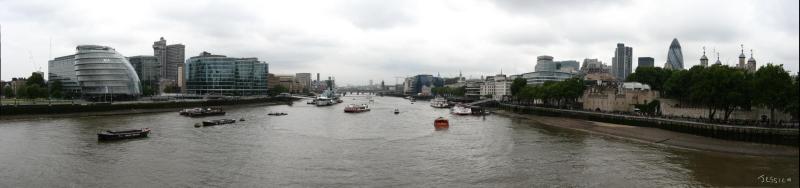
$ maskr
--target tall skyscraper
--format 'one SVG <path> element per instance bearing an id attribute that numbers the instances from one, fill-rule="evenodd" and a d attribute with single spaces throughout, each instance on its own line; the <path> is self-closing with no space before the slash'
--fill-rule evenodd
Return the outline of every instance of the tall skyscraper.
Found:
<path id="1" fill-rule="evenodd" d="M 165 39 L 162 36 L 159 41 L 154 42 L 153 47 L 154 51 L 154 55 L 158 60 L 161 67 L 160 80 L 167 80 L 173 82 L 178 82 L 178 67 L 184 64 L 185 56 L 185 46 L 181 44 L 168 45 Z"/>
<path id="2" fill-rule="evenodd" d="M 637 67 L 654 67 L 654 58 L 650 57 L 639 57 Z"/>
<path id="3" fill-rule="evenodd" d="M 674 38 L 670 45 L 668 52 L 667 59 L 665 66 L 666 69 L 680 70 L 684 69 L 683 64 L 683 57 L 680 44 L 679 43 L 677 39 L 678 38 Z"/>
<path id="4" fill-rule="evenodd" d="M 627 47 L 622 43 L 618 43 L 615 51 L 615 55 L 612 59 L 612 73 L 616 78 L 616 79 L 623 82 L 632 71 L 632 47 Z"/>

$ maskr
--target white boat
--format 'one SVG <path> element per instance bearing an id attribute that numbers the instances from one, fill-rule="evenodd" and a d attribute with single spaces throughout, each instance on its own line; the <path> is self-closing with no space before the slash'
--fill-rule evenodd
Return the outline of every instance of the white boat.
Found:
<path id="1" fill-rule="evenodd" d="M 327 106 L 331 105 L 335 103 L 333 99 L 328 98 L 324 97 L 318 97 L 315 101 L 316 106 Z"/>
<path id="2" fill-rule="evenodd" d="M 437 97 L 432 100 L 430 106 L 436 108 L 445 108 L 449 107 L 449 105 L 446 99 L 442 97 Z"/>
<path id="3" fill-rule="evenodd" d="M 356 113 L 370 111 L 370 109 L 368 105 L 366 104 L 357 105 L 353 104 L 349 104 L 344 108 L 344 112 L 349 113 Z"/>
<path id="4" fill-rule="evenodd" d="M 458 104 L 451 108 L 451 114 L 460 115 L 471 115 L 472 113 L 472 109 L 468 106 L 462 104 Z"/>

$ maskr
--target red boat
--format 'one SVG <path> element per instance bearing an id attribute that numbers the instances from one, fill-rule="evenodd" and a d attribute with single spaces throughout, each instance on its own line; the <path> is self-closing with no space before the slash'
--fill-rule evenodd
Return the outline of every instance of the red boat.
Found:
<path id="1" fill-rule="evenodd" d="M 446 119 L 442 117 L 438 117 L 434 122 L 434 123 L 435 130 L 445 130 L 449 128 L 449 121 Z"/>

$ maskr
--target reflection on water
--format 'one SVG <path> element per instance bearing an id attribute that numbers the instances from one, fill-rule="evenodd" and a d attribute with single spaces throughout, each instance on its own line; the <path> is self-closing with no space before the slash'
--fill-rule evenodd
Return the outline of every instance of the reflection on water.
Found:
<path id="1" fill-rule="evenodd" d="M 798 159 L 739 156 L 667 148 L 552 127 L 531 124 L 501 116 L 450 116 L 447 109 L 430 108 L 427 102 L 419 101 L 414 104 L 400 98 L 376 97 L 370 113 L 343 114 L 343 104 L 326 107 L 315 107 L 300 103 L 289 106 L 254 106 L 228 109 L 228 118 L 246 118 L 246 122 L 210 127 L 194 128 L 193 123 L 222 117 L 192 118 L 178 116 L 177 112 L 133 115 L 8 121 L 0 123 L 0 187 L 106 187 L 110 185 L 130 187 L 162 187 L 166 186 L 205 187 L 326 186 L 480 186 L 487 187 L 544 185 L 610 187 L 717 186 L 744 185 L 774 185 L 758 183 L 757 176 L 790 177 L 795 181 L 780 186 L 797 187 Z M 149 127 L 153 130 L 149 138 L 114 142 L 98 142 L 95 134 L 98 130 Z M 451 125 L 448 131 L 433 131 L 433 120 L 438 116 L 449 117 Z M 367 103 L 364 97 L 345 97 L 345 103 Z M 266 116 L 270 112 L 287 112 L 288 116 Z M 400 108 L 401 114 L 393 114 L 393 108 Z"/>

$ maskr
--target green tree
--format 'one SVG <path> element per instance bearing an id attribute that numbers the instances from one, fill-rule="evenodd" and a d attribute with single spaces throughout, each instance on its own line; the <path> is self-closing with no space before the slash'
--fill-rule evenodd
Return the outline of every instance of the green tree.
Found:
<path id="1" fill-rule="evenodd" d="M 670 77 L 666 80 L 663 86 L 664 87 L 663 96 L 667 98 L 671 98 L 681 100 L 679 101 L 684 101 L 688 100 L 688 88 L 690 84 L 689 79 L 688 71 L 682 70 L 672 72 Z"/>
<path id="2" fill-rule="evenodd" d="M 63 85 L 61 81 L 59 80 L 54 80 L 56 81 L 52 81 L 49 85 L 50 87 L 49 92 L 50 90 L 49 96 L 53 98 L 59 98 L 57 99 L 63 98 L 63 92 L 62 94 Z"/>
<path id="3" fill-rule="evenodd" d="M 663 69 L 659 67 L 638 67 L 635 72 L 629 75 L 626 80 L 630 82 L 638 82 L 649 85 L 652 89 L 658 91 L 663 95 L 664 91 L 664 85 L 668 79 L 672 76 L 672 70 L 667 69 Z"/>
<path id="4" fill-rule="evenodd" d="M 44 88 L 36 84 L 31 85 L 25 86 L 26 96 L 26 98 L 31 99 L 39 98 L 43 98 L 47 96 L 47 90 Z"/>
<path id="5" fill-rule="evenodd" d="M 510 89 L 512 96 L 517 96 L 517 95 L 527 84 L 527 80 L 523 78 L 515 78 L 512 82 Z"/>
<path id="6" fill-rule="evenodd" d="M 33 74 L 27 78 L 26 83 L 25 85 L 28 86 L 32 85 L 45 86 L 45 81 L 42 74 L 35 73 L 31 73 Z"/>
<path id="7" fill-rule="evenodd" d="M 15 97 L 14 91 L 13 90 L 11 86 L 7 86 L 3 88 L 3 94 L 6 98 L 10 98 Z"/>
<path id="8" fill-rule="evenodd" d="M 795 119 L 800 119 L 800 113 L 799 115 L 800 109 L 800 76 L 796 75 L 795 76 L 794 82 L 792 85 L 792 89 L 789 90 L 790 94 L 790 101 L 787 105 L 785 112 L 790 114 Z"/>
<path id="9" fill-rule="evenodd" d="M 789 90 L 793 90 L 791 76 L 783 69 L 782 65 L 776 65 L 769 64 L 763 66 L 756 71 L 754 77 L 754 88 L 756 92 L 755 97 L 755 103 L 766 106 L 770 111 L 770 121 L 774 121 L 775 118 L 774 113 L 776 109 L 783 110 L 787 107 L 787 103 L 790 102 L 792 92 Z"/>
<path id="10" fill-rule="evenodd" d="M 272 89 L 268 91 L 269 95 L 274 96 L 275 96 L 281 93 L 286 93 L 290 90 L 288 88 L 282 85 L 277 85 Z"/>

